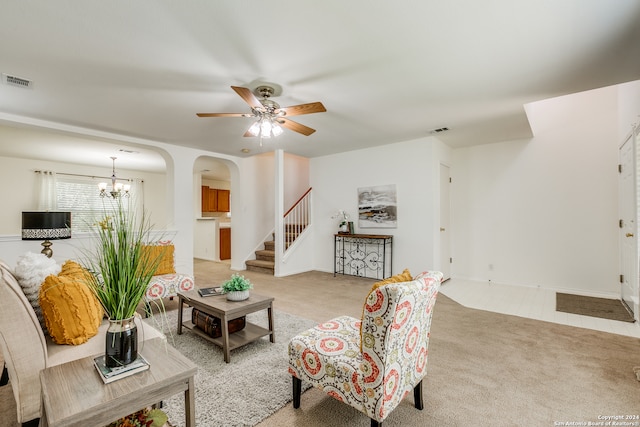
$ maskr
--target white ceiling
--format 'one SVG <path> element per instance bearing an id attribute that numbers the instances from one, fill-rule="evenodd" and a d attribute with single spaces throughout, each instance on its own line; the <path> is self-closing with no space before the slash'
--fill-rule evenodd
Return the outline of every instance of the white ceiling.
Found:
<path id="1" fill-rule="evenodd" d="M 17 117 L 17 121 L 46 121 L 241 156 L 279 148 L 299 156 L 313 157 L 428 136 L 433 129 L 447 127 L 451 130 L 437 134 L 446 144 L 457 147 L 530 137 L 531 131 L 523 106 L 534 101 L 640 79 L 640 2 L 636 0 L 413 0 L 391 1 L 373 0 L 325 1 L 273 0 L 266 2 L 239 0 L 151 0 L 123 1 L 24 0 L 3 3 L 0 24 L 0 72 L 34 81 L 32 90 L 0 84 L 0 119 Z M 318 131 L 307 137 L 289 131 L 259 148 L 257 139 L 242 136 L 252 121 L 247 118 L 197 118 L 196 112 L 250 112 L 248 106 L 229 86 L 255 87 L 261 81 L 280 84 L 283 94 L 275 99 L 282 107 L 321 100 L 328 111 L 293 118 Z M 68 145 L 83 161 L 90 162 L 84 151 L 94 148 L 82 138 L 64 140 L 63 133 L 55 151 L 22 144 L 34 156 L 52 157 Z M 99 151 L 97 161 L 110 166 L 109 154 Z M 2 142 L 0 154 L 21 148 Z"/>

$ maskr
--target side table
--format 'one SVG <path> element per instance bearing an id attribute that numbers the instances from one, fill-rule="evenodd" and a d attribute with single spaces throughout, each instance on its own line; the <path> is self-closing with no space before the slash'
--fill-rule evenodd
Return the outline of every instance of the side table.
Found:
<path id="1" fill-rule="evenodd" d="M 100 427 L 184 391 L 186 427 L 195 427 L 195 399 L 194 376 L 198 367 L 161 338 L 141 342 L 141 353 L 150 364 L 148 370 L 118 380 L 108 384 L 104 384 L 93 364 L 93 356 L 44 369 L 40 374 L 42 390 L 43 413 L 40 425 L 52 427 Z"/>

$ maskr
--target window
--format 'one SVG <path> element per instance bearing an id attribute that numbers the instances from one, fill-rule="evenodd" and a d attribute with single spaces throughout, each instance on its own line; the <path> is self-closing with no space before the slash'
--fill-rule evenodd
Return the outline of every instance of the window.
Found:
<path id="1" fill-rule="evenodd" d="M 68 211 L 72 212 L 72 233 L 81 233 L 91 231 L 91 227 L 104 216 L 105 209 L 110 209 L 110 199 L 100 197 L 98 187 L 98 183 L 106 180 L 99 178 L 58 174 L 56 175 L 56 209 L 60 211 Z M 136 186 L 132 186 L 131 191 L 131 200 L 135 199 L 136 190 Z M 123 203 L 124 209 L 133 208 L 130 203 Z"/>

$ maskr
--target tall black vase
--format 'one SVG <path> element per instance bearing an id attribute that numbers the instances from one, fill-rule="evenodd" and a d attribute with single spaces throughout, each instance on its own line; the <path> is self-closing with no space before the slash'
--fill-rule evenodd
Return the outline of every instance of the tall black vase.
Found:
<path id="1" fill-rule="evenodd" d="M 132 363 L 137 357 L 137 328 L 134 321 L 134 317 L 121 320 L 113 320 L 109 319 L 110 323 L 106 334 L 105 357 L 106 367 L 114 367 L 123 366 Z"/>

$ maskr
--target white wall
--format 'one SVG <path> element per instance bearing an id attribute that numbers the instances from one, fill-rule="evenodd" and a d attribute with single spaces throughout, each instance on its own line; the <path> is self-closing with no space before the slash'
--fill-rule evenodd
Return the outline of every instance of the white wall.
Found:
<path id="1" fill-rule="evenodd" d="M 47 161 L 5 157 L 0 157 L 0 181 L 9 184 L 3 196 L 3 209 L 0 209 L 0 258 L 13 267 L 18 257 L 27 251 L 38 252 L 43 248 L 35 241 L 21 241 L 21 211 L 37 210 L 37 177 L 34 170 L 50 170 L 59 173 L 79 174 L 93 176 L 111 176 L 111 169 L 98 168 L 68 163 L 58 163 Z M 164 188 L 166 187 L 166 176 L 162 174 L 118 169 L 118 176 L 122 178 L 143 178 L 145 188 L 145 207 L 150 216 L 151 223 L 158 229 L 163 229 L 166 224 Z M 82 247 L 79 236 L 73 236 L 70 240 L 53 241 L 54 258 L 62 260 L 73 258 L 77 258 L 77 254 Z M 96 186 L 96 197 L 98 197 L 98 191 Z"/>
<path id="2" fill-rule="evenodd" d="M 438 228 L 437 213 L 439 209 L 438 168 L 440 161 L 448 157 L 449 150 L 433 137 L 311 159 L 310 168 L 314 202 L 314 216 L 315 270 L 334 272 L 333 255 L 334 235 L 337 231 L 338 220 L 330 218 L 338 209 L 347 210 L 356 228 L 356 233 L 393 235 L 393 274 L 400 273 L 405 267 L 415 274 L 435 267 L 437 262 L 434 247 Z M 381 185 L 396 184 L 398 214 L 397 229 L 372 228 L 362 229 L 358 227 L 357 188 Z"/>
<path id="3" fill-rule="evenodd" d="M 626 83 L 617 86 L 618 96 L 618 140 L 621 144 L 632 129 L 633 126 L 640 126 L 640 80 Z"/>
<path id="4" fill-rule="evenodd" d="M 255 259 L 254 250 L 264 248 L 261 242 L 270 238 L 274 228 L 274 204 L 275 184 L 274 153 L 265 153 L 239 160 L 239 170 L 231 170 L 231 192 L 234 196 L 231 201 L 232 255 L 231 269 L 244 271 L 246 259 Z"/>
<path id="5" fill-rule="evenodd" d="M 230 190 L 230 182 L 228 181 L 224 181 L 205 178 L 202 178 L 201 183 L 211 188 L 227 190 Z"/>
<path id="6" fill-rule="evenodd" d="M 3 199 L 4 209 L 0 209 L 0 235 L 19 235 L 21 231 L 21 211 L 37 209 L 37 176 L 33 171 L 38 170 L 48 170 L 62 173 L 109 177 L 112 173 L 111 169 L 90 167 L 74 164 L 6 157 L 0 157 L 0 181 L 6 183 Z M 158 193 L 158 188 L 164 188 L 166 179 L 165 175 L 146 172 L 118 169 L 118 178 L 140 178 L 144 180 L 145 192 L 146 196 L 145 201 L 148 210 L 156 212 L 151 218 L 153 223 L 163 225 L 167 222 L 164 212 L 164 191 Z M 99 194 L 96 186 L 96 196 Z M 155 197 L 150 197 L 151 193 Z"/>
<path id="7" fill-rule="evenodd" d="M 189 274 L 193 273 L 194 219 L 197 215 L 194 208 L 201 193 L 198 185 L 196 195 L 193 168 L 198 158 L 204 156 L 214 157 L 228 167 L 238 189 L 242 189 L 238 158 L 215 153 L 87 129 L 67 126 L 64 131 L 82 136 L 85 144 L 91 144 L 92 137 L 100 141 L 113 141 L 114 145 L 121 141 L 152 149 L 160 153 L 166 162 L 166 174 L 151 174 L 133 171 L 130 176 L 143 178 L 145 182 L 145 202 L 156 228 L 165 228 L 171 236 L 176 246 L 175 259 L 176 270 Z M 0 258 L 12 266 L 19 255 L 29 250 L 39 252 L 40 248 L 31 249 L 32 242 L 18 240 L 21 220 L 20 212 L 25 209 L 32 209 L 35 205 L 35 169 L 45 169 L 60 172 L 110 176 L 111 170 L 77 165 L 25 159 L 10 159 L 6 162 L 0 157 L 0 178 L 14 187 L 7 192 L 0 215 L 0 225 L 8 231 L 0 231 Z M 74 245 L 82 240 L 75 236 L 71 239 L 54 242 L 54 258 L 62 260 L 74 257 Z M 247 212 L 253 212 L 255 203 L 259 204 L 264 201 L 260 197 L 245 202 L 242 196 L 232 198 L 232 211 L 240 211 L 240 206 Z M 260 179 L 255 177 L 253 159 L 246 162 L 251 172 L 246 174 L 254 183 L 248 183 L 247 194 L 251 197 L 257 192 L 252 190 L 252 185 L 261 185 Z M 235 245 L 236 249 L 244 250 L 259 238 L 239 228 L 243 244 Z M 58 124 L 41 122 L 39 137 L 46 137 L 49 128 L 54 135 Z M 122 177 L 128 177 L 129 171 L 122 170 Z M 244 268 L 243 259 L 240 270 Z M 249 252 L 241 252 L 244 256 Z"/>
<path id="8" fill-rule="evenodd" d="M 618 295 L 617 190 L 617 168 L 618 150 L 617 93 L 614 87 L 545 101 L 527 108 L 536 136 L 530 140 L 499 143 L 454 150 L 452 175 L 453 247 L 453 277 L 520 285 L 571 290 L 593 294 Z"/>
<path id="9" fill-rule="evenodd" d="M 309 188 L 309 159 L 284 152 L 283 177 L 283 207 L 285 212 L 292 207 Z"/>

